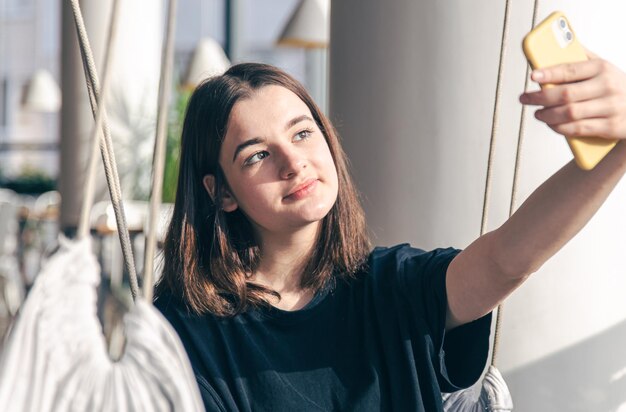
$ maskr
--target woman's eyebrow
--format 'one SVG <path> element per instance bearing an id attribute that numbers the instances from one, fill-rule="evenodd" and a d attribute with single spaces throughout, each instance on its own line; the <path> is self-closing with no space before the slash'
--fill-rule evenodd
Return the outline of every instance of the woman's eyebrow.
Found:
<path id="1" fill-rule="evenodd" d="M 292 127 L 298 123 L 307 120 L 313 122 L 313 119 L 309 116 L 305 114 L 306 115 L 301 115 L 294 118 L 287 122 L 285 129 L 285 131 L 289 130 Z"/>
<path id="2" fill-rule="evenodd" d="M 260 137 L 255 137 L 250 139 L 249 139 L 238 145 L 234 153 L 233 159 L 233 163 L 235 161 L 237 156 L 241 151 L 249 146 L 250 146 L 261 143 L 265 141 L 266 140 Z"/>

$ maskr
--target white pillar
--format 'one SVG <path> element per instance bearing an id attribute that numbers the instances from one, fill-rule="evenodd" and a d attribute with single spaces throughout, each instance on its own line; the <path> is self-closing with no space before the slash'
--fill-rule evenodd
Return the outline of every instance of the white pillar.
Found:
<path id="1" fill-rule="evenodd" d="M 160 58 L 163 30 L 162 2 L 146 2 L 139 0 L 124 0 L 119 3 L 119 18 L 115 48 L 111 70 L 110 90 L 107 107 L 123 190 L 129 192 L 128 184 L 124 185 L 126 171 L 145 157 L 148 161 L 148 169 L 152 154 L 160 62 Z M 69 1 L 63 1 L 62 54 L 62 82 L 63 104 L 61 118 L 61 161 L 59 179 L 59 187 L 62 196 L 61 225 L 63 229 L 75 227 L 78 221 L 83 194 L 87 160 L 90 149 L 89 139 L 94 122 L 89 107 L 84 76 L 78 48 L 75 29 Z M 81 1 L 81 5 L 99 76 L 102 83 L 102 61 L 111 12 L 112 0 Z M 99 198 L 109 198 L 102 172 L 99 178 Z M 149 186 L 149 168 L 146 173 Z"/>
<path id="2" fill-rule="evenodd" d="M 364 199 L 368 220 L 377 244 L 393 244 L 406 241 L 423 248 L 446 246 L 466 247 L 479 233 L 484 184 L 505 2 L 429 1 L 398 0 L 390 3 L 373 0 L 345 0 L 331 3 L 330 114 L 338 127 Z M 583 410 L 610 411 L 626 400 L 626 268 L 621 257 L 626 250 L 626 186 L 622 182 L 587 227 L 506 302 L 499 362 L 513 393 L 517 411 Z M 526 64 L 520 46 L 523 35 L 530 29 L 533 1 L 513 2 L 498 135 L 489 228 L 501 225 L 508 215 L 520 106 L 516 99 L 522 91 Z M 626 69 L 626 52 L 623 45 L 626 29 L 622 22 L 626 4 L 605 0 L 596 2 L 564 1 L 544 2 L 538 13 L 541 20 L 556 8 L 565 11 L 584 44 Z M 564 140 L 533 119 L 530 110 L 522 161 L 519 194 L 520 202 L 572 157 Z"/>
<path id="3" fill-rule="evenodd" d="M 85 143 L 93 122 L 89 107 L 83 71 L 71 6 L 68 0 L 61 2 L 62 11 L 61 84 L 63 100 L 61 112 L 60 151 L 60 163 L 58 183 L 58 188 L 62 197 L 60 216 L 60 226 L 62 230 L 72 230 L 76 228 L 79 218 L 83 188 L 86 181 L 84 172 L 86 168 L 88 147 Z M 89 25 L 88 31 L 94 50 L 103 50 L 99 44 L 106 31 L 106 25 Z M 85 2 L 82 6 L 85 18 L 91 13 L 104 16 L 110 8 L 103 2 Z"/>

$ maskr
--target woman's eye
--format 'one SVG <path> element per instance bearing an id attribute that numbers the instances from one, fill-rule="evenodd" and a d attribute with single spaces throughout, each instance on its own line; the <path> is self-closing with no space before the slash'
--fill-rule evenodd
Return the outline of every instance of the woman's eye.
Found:
<path id="1" fill-rule="evenodd" d="M 256 163 L 260 161 L 269 155 L 268 152 L 264 151 L 260 151 L 251 156 L 245 161 L 244 165 L 251 165 Z"/>
<path id="2" fill-rule="evenodd" d="M 294 137 L 297 140 L 304 140 L 308 138 L 309 138 L 313 131 L 309 129 L 305 129 L 297 133 Z"/>

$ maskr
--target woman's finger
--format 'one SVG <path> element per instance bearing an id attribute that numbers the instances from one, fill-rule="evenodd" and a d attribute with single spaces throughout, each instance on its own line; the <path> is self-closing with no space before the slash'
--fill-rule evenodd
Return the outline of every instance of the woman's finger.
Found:
<path id="1" fill-rule="evenodd" d="M 602 72 L 608 63 L 601 59 L 593 59 L 584 61 L 568 63 L 553 66 L 535 70 L 532 72 L 531 79 L 541 84 L 558 84 L 576 82 L 586 80 L 596 76 Z"/>
<path id="2" fill-rule="evenodd" d="M 540 120 L 551 126 L 557 124 L 568 123 L 589 118 L 607 118 L 619 113 L 620 110 L 626 109 L 626 104 L 616 97 L 605 97 L 605 98 L 573 103 L 541 109 L 535 112 L 535 117 Z"/>
<path id="3" fill-rule="evenodd" d="M 539 105 L 549 107 L 562 105 L 570 103 L 584 101 L 601 97 L 607 94 L 607 83 L 600 78 L 596 77 L 589 80 L 571 84 L 564 84 L 547 88 L 537 91 L 524 93 L 520 97 L 520 102 L 525 104 L 534 105 Z"/>
<path id="4" fill-rule="evenodd" d="M 626 135 L 622 134 L 616 134 L 615 131 L 617 126 L 614 119 L 594 118 L 591 119 L 585 119 L 572 122 L 559 124 L 550 126 L 554 131 L 565 136 L 572 137 L 579 137 L 594 136 L 606 138 L 619 138 L 623 139 Z"/>

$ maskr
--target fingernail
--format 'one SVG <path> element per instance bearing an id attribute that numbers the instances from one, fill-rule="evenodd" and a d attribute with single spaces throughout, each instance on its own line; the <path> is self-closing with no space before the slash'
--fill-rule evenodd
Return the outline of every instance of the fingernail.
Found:
<path id="1" fill-rule="evenodd" d="M 519 96 L 519 100 L 521 103 L 525 103 L 527 101 L 527 97 L 526 94 L 522 94 Z"/>
<path id="2" fill-rule="evenodd" d="M 532 76 L 533 80 L 539 81 L 543 79 L 544 78 L 544 74 L 542 71 L 536 70 L 534 72 L 533 70 Z"/>

